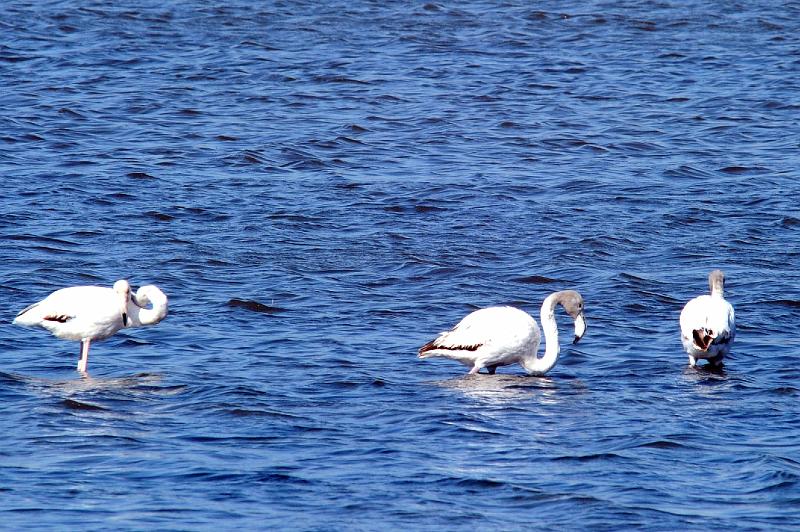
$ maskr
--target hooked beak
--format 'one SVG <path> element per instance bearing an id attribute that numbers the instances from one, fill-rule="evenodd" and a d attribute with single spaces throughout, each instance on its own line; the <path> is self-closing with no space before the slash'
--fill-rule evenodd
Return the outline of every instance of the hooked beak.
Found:
<path id="1" fill-rule="evenodd" d="M 585 333 L 587 327 L 583 313 L 580 313 L 575 320 L 575 336 L 573 342 L 574 345 L 582 338 Z"/>

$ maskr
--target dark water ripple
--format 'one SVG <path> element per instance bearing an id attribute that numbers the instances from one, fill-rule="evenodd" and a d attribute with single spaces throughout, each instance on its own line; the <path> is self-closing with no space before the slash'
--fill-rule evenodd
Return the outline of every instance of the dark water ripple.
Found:
<path id="1" fill-rule="evenodd" d="M 11 1 L 0 11 L 0 169 L 4 178 L 0 222 L 0 299 L 5 303 L 2 325 L 0 510 L 7 528 L 90 529 L 384 529 L 796 529 L 800 521 L 799 364 L 800 208 L 797 101 L 800 7 L 794 3 L 588 2 L 576 7 L 554 2 L 358 3 Z M 515 366 L 494 375 L 469 376 L 454 362 L 416 360 L 416 348 L 470 310 L 502 302 L 534 311 L 549 291 L 579 288 L 587 302 L 589 330 L 582 343 L 563 347 L 560 363 L 546 378 L 528 378 Z M 160 285 L 170 297 L 170 317 L 156 328 L 124 333 L 92 347 L 91 378 L 79 378 L 73 369 L 79 346 L 11 326 L 15 312 L 56 288 L 76 284 L 109 284 L 119 278 Z M 677 318 L 684 301 L 704 290 L 708 270 L 724 268 L 740 330 L 725 371 L 689 370 L 678 339 Z"/>

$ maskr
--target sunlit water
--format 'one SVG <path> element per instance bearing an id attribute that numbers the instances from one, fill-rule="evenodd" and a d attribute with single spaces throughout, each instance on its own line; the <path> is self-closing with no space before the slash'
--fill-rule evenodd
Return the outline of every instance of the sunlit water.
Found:
<path id="1" fill-rule="evenodd" d="M 0 12 L 0 240 L 0 432 L 0 510 L 5 528 L 132 529 L 284 528 L 321 530 L 428 529 L 796 529 L 800 521 L 800 294 L 800 121 L 800 5 L 765 2 L 412 3 L 328 2 L 95 2 L 11 0 Z M 535 314 L 547 293 L 566 288 L 578 289 L 586 299 L 588 332 L 580 344 L 563 343 L 560 363 L 544 378 L 527 377 L 518 365 L 471 377 L 454 361 L 416 359 L 416 349 L 476 307 L 514 303 Z M 156 327 L 127 331 L 92 347 L 87 378 L 74 372 L 80 345 L 10 325 L 17 311 L 63 285 L 110 284 L 121 278 L 159 285 L 170 297 L 170 316 Z M 710 268 L 726 270 L 728 298 L 737 310 L 738 338 L 722 373 L 690 369 L 678 337 L 677 316 L 686 300 L 705 291 Z M 563 338 L 571 325 L 560 315 Z"/>

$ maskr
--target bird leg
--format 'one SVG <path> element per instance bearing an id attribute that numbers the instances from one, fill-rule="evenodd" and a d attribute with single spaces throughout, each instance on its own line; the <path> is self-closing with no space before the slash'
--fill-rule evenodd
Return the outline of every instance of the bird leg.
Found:
<path id="1" fill-rule="evenodd" d="M 694 356 L 689 355 L 689 366 L 691 367 L 695 367 L 696 365 L 696 360 Z"/>
<path id="2" fill-rule="evenodd" d="M 480 365 L 475 365 L 469 372 L 470 375 L 478 374 L 481 367 Z"/>
<path id="3" fill-rule="evenodd" d="M 90 338 L 86 338 L 81 341 L 81 353 L 80 358 L 77 365 L 77 371 L 83 373 L 87 373 L 88 359 L 88 355 L 90 344 Z"/>
<path id="4" fill-rule="evenodd" d="M 497 368 L 496 364 L 495 366 L 488 366 L 487 368 L 488 374 L 493 375 L 495 374 Z"/>

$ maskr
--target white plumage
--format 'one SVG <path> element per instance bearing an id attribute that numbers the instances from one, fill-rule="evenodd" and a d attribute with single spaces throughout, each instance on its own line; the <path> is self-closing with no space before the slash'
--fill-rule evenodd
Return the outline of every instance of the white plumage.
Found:
<path id="1" fill-rule="evenodd" d="M 690 366 L 695 366 L 698 359 L 708 359 L 711 364 L 719 366 L 724 358 L 729 352 L 736 334 L 734 308 L 724 297 L 724 273 L 719 270 L 714 270 L 709 275 L 710 295 L 701 295 L 689 301 L 683 309 L 680 315 L 681 341 L 688 355 Z"/>
<path id="2" fill-rule="evenodd" d="M 13 323 L 19 325 L 44 328 L 60 339 L 81 340 L 81 353 L 77 369 L 85 373 L 88 365 L 88 353 L 91 340 L 100 340 L 110 337 L 122 328 L 155 324 L 161 321 L 167 314 L 167 298 L 160 289 L 152 285 L 142 286 L 133 296 L 128 281 L 120 280 L 111 288 L 95 286 L 80 286 L 61 289 L 54 292 L 41 301 L 26 308 L 18 314 Z M 153 308 L 145 308 L 151 304 Z"/>
<path id="3" fill-rule="evenodd" d="M 419 349 L 419 358 L 440 357 L 449 358 L 471 367 L 469 374 L 474 374 L 484 367 L 493 375 L 497 367 L 519 362 L 530 375 L 543 375 L 555 365 L 559 354 L 558 332 L 554 314 L 556 305 L 561 304 L 575 321 L 575 343 L 583 336 L 586 328 L 583 311 L 583 299 L 577 291 L 568 290 L 554 293 L 547 297 L 541 306 L 541 319 L 546 341 L 545 355 L 541 358 L 536 357 L 541 338 L 540 330 L 535 320 L 527 313 L 517 308 L 505 306 L 484 308 L 471 313 L 461 320 L 452 330 L 443 332 L 436 338 Z"/>

